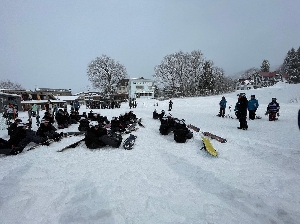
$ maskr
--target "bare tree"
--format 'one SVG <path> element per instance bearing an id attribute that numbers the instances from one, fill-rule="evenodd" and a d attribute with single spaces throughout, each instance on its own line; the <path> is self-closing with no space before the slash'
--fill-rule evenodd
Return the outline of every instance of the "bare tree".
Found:
<path id="1" fill-rule="evenodd" d="M 89 80 L 92 84 L 94 88 L 99 89 L 104 95 L 111 94 L 113 93 L 118 82 L 123 79 L 128 78 L 127 72 L 125 66 L 105 55 L 100 56 L 102 57 L 98 57 L 94 60 L 89 63 L 87 71 L 87 75 Z"/>
<path id="2" fill-rule="evenodd" d="M 20 84 L 11 82 L 10 80 L 4 80 L 0 81 L 0 89 L 7 89 L 16 90 L 20 90 L 24 89 Z"/>
<path id="3" fill-rule="evenodd" d="M 164 57 L 163 60 L 160 65 L 156 66 L 155 69 L 155 74 L 153 75 L 156 79 L 156 82 L 160 85 L 162 85 L 166 87 L 169 87 L 171 92 L 172 96 L 175 94 L 176 88 L 178 85 L 178 81 L 176 71 L 176 65 L 174 57 L 174 54 L 172 54 Z"/>

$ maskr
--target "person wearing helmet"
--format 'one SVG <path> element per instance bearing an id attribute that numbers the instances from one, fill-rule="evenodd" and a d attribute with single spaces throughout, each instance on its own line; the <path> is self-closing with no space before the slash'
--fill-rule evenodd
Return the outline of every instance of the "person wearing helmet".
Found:
<path id="1" fill-rule="evenodd" d="M 254 120 L 256 115 L 256 111 L 258 107 L 259 106 L 258 101 L 255 97 L 255 95 L 251 95 L 251 99 L 248 102 L 248 103 L 249 119 Z"/>
<path id="2" fill-rule="evenodd" d="M 89 120 L 85 117 L 81 117 L 80 121 L 79 122 L 78 130 L 81 131 L 88 131 L 89 127 Z"/>
<path id="3" fill-rule="evenodd" d="M 273 121 L 277 120 L 276 115 L 279 117 L 279 110 L 280 108 L 279 103 L 278 103 L 276 98 L 274 97 L 273 97 L 271 102 L 270 102 L 267 107 L 266 116 L 268 113 L 269 117 L 269 121 Z"/>
<path id="4" fill-rule="evenodd" d="M 220 109 L 218 117 L 219 116 L 220 117 L 224 117 L 225 115 L 226 104 L 227 102 L 224 96 L 223 96 L 220 102 L 219 103 Z"/>
<path id="5" fill-rule="evenodd" d="M 114 135 L 117 137 L 109 136 L 106 129 L 102 127 L 99 126 L 99 124 L 95 124 L 94 122 L 91 122 L 91 126 L 92 125 L 88 131 L 85 137 L 85 142 L 86 146 L 90 149 L 94 149 L 101 148 L 107 145 L 117 148 L 119 147 L 122 141 L 122 139 L 121 135 Z"/>
<path id="6" fill-rule="evenodd" d="M 21 119 L 17 119 L 11 124 L 10 125 L 8 129 L 8 135 L 10 135 L 10 136 L 14 134 L 16 132 L 18 124 L 19 124 L 23 121 Z"/>
<path id="7" fill-rule="evenodd" d="M 240 97 L 237 105 L 237 109 L 240 125 L 240 126 L 236 128 L 246 130 L 248 129 L 247 120 L 247 115 L 248 101 L 246 97 L 246 94 L 242 93 L 241 92 Z"/>
<path id="8" fill-rule="evenodd" d="M 159 117 L 159 113 L 158 115 L 156 108 L 153 112 L 153 119 L 158 119 Z"/>
<path id="9" fill-rule="evenodd" d="M 38 129 L 36 133 L 36 135 L 42 137 L 42 138 L 51 139 L 56 139 L 54 140 L 59 141 L 62 136 L 62 133 L 57 133 L 56 131 L 57 129 L 51 124 L 49 120 L 45 119 L 43 120 L 42 120 L 41 124 Z"/>
<path id="10" fill-rule="evenodd" d="M 85 142 L 86 146 L 90 149 L 94 149 L 104 147 L 106 144 L 101 141 L 100 138 L 102 136 L 107 134 L 107 130 L 99 127 L 98 122 L 94 121 L 91 121 L 90 123 L 90 127 L 87 132 L 85 138 Z"/>

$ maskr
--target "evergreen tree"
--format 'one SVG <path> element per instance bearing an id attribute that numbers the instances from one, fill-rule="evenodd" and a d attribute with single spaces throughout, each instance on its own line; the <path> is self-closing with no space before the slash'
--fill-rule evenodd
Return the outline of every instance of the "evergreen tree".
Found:
<path id="1" fill-rule="evenodd" d="M 298 54 L 299 48 L 296 52 L 294 48 L 290 49 L 292 50 L 289 50 L 282 66 L 282 72 L 287 74 L 290 76 L 290 80 L 295 83 L 299 83 L 300 81 L 300 77 L 299 58 L 299 52 Z"/>
<path id="2" fill-rule="evenodd" d="M 215 77 L 213 76 L 212 69 L 212 62 L 208 61 L 205 61 L 203 69 L 203 71 L 202 75 L 200 79 L 200 87 L 202 94 L 208 95 L 206 94 L 212 94 L 213 92 L 215 81 Z"/>
<path id="3" fill-rule="evenodd" d="M 268 60 L 263 60 L 261 67 L 260 72 L 270 72 L 270 64 Z"/>

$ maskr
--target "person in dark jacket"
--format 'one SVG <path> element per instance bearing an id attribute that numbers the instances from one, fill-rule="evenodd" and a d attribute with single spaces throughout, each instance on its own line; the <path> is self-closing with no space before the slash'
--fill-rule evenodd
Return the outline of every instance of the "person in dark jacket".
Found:
<path id="1" fill-rule="evenodd" d="M 153 119 L 158 119 L 159 118 L 159 114 L 157 113 L 156 108 L 153 112 Z"/>
<path id="2" fill-rule="evenodd" d="M 169 111 L 173 110 L 172 109 L 172 107 L 173 103 L 171 99 L 169 102 Z"/>
<path id="3" fill-rule="evenodd" d="M 8 141 L 7 141 L 3 139 L 0 139 L 0 150 L 1 154 L 8 154 L 15 155 L 21 153 L 26 146 L 31 142 L 37 143 L 38 144 L 43 142 L 47 139 L 37 136 L 35 132 L 31 130 L 27 130 L 27 125 L 23 123 L 19 123 L 17 129 L 14 134 L 13 133 Z"/>
<path id="4" fill-rule="evenodd" d="M 238 102 L 237 108 L 239 119 L 240 125 L 241 126 L 236 128 L 246 130 L 248 129 L 247 120 L 247 115 L 248 101 L 245 94 L 243 93 L 242 93 Z"/>
<path id="5" fill-rule="evenodd" d="M 94 122 L 96 121 L 90 123 L 91 125 L 91 126 L 88 130 L 85 137 L 85 142 L 86 146 L 90 149 L 94 149 L 101 148 L 107 145 L 100 139 L 100 138 L 105 135 L 107 135 L 107 131 L 105 128 L 101 128 L 98 124 L 98 122 Z"/>
<path id="6" fill-rule="evenodd" d="M 41 119 L 48 120 L 52 125 L 54 122 L 54 118 L 51 112 L 50 114 L 47 110 L 44 114 L 44 117 Z"/>
<path id="7" fill-rule="evenodd" d="M 49 139 L 53 139 L 57 141 L 59 141 L 63 134 L 64 133 L 58 133 L 56 132 L 56 128 L 47 120 L 42 120 L 42 122 L 38 129 L 36 133 L 37 135 L 43 138 Z"/>
<path id="8" fill-rule="evenodd" d="M 83 117 L 82 116 L 79 122 L 79 125 L 78 130 L 81 131 L 88 131 L 90 127 L 89 126 L 89 120 L 87 118 Z"/>
<path id="9" fill-rule="evenodd" d="M 14 134 L 16 132 L 18 124 L 19 124 L 23 121 L 21 119 L 17 119 L 9 126 L 8 131 L 8 135 L 10 135 L 10 136 Z"/>
<path id="10" fill-rule="evenodd" d="M 240 95 L 238 95 L 238 101 L 236 103 L 234 111 L 235 111 L 236 118 L 239 119 L 238 107 L 240 99 Z"/>
<path id="11" fill-rule="evenodd" d="M 68 127 L 68 118 L 65 114 L 65 112 L 61 109 L 60 108 L 56 116 L 55 117 L 59 129 L 63 129 Z"/>

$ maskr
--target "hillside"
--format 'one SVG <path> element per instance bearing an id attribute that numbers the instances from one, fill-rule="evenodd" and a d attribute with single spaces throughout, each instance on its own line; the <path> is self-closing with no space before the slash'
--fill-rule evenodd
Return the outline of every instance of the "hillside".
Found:
<path id="1" fill-rule="evenodd" d="M 289 85 L 282 82 L 271 87 L 246 91 L 247 97 L 254 93 L 260 104 L 257 114 L 263 117 L 259 120 L 248 121 L 249 129 L 245 131 L 236 129 L 239 123 L 236 119 L 215 117 L 219 109 L 218 104 L 222 96 L 174 99 L 172 115 L 200 127 L 202 131 L 209 131 L 227 139 L 227 143 L 221 143 L 211 139 L 211 142 L 220 155 L 216 158 L 201 149 L 202 145 L 200 133 L 195 133 L 193 138 L 182 144 L 175 143 L 173 135 L 163 136 L 159 134 L 159 121 L 151 118 L 154 109 L 167 111 L 168 101 L 161 101 L 138 99 L 138 107 L 133 110 L 136 115 L 141 118 L 145 127 L 136 131 L 137 139 L 133 150 L 114 149 L 107 147 L 91 151 L 83 144 L 60 154 L 56 151 L 80 138 L 80 137 L 65 138 L 60 141 L 18 155 L 1 158 L 0 183 L 0 223 L 29 223 L 178 223 L 298 223 L 300 218 L 299 210 L 300 160 L 299 147 L 300 143 L 299 136 L 300 132 L 297 123 L 297 114 L 300 107 L 300 85 Z M 279 120 L 271 123 L 264 114 L 267 106 L 272 97 L 276 97 L 281 107 Z M 111 109 L 93 110 L 110 118 L 130 110 L 127 104 L 122 104 L 120 109 Z M 226 112 L 234 117 L 234 111 L 227 108 L 236 104 L 238 92 L 223 95 L 228 101 Z M 64 131 L 77 131 L 77 125 L 73 125 Z M 0 135 L 7 140 L 7 134 L 4 129 Z M 26 120 L 26 112 L 21 112 L 19 116 Z M 90 111 L 82 107 L 79 112 Z M 153 106 L 157 101 L 159 106 Z"/>

